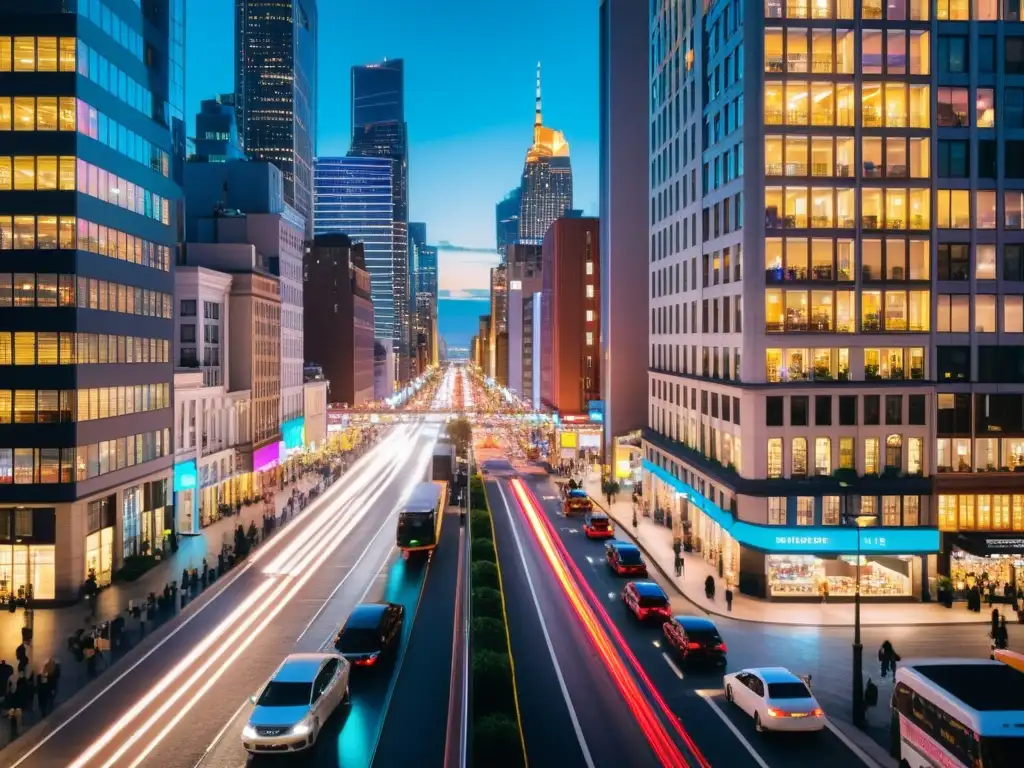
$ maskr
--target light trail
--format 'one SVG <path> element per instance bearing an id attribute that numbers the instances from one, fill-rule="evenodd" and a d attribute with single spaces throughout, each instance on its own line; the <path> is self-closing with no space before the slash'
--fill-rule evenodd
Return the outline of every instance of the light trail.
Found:
<path id="1" fill-rule="evenodd" d="M 318 514 L 298 538 L 290 543 L 271 565 L 277 570 L 254 589 L 231 614 L 215 627 L 112 726 L 98 738 L 71 764 L 70 768 L 82 768 L 99 756 L 101 752 L 131 727 L 131 733 L 110 755 L 102 754 L 104 767 L 113 766 L 140 739 L 156 725 L 160 724 L 170 708 L 177 704 L 178 709 L 168 725 L 146 743 L 141 754 L 133 756 L 135 766 L 167 737 L 185 715 L 269 625 L 345 539 L 367 516 L 390 484 L 401 475 L 407 461 L 415 455 L 416 471 L 408 475 L 402 499 L 422 472 L 432 449 L 429 445 L 417 452 L 413 450 L 417 437 L 431 431 L 418 429 L 411 435 L 409 428 L 401 428 L 380 444 L 368 461 L 362 462 L 357 475 L 341 495 L 329 505 L 330 512 Z M 133 725 L 172 684 L 178 686 L 141 725 Z M 393 437 L 402 448 L 382 458 L 381 450 Z M 205 681 L 187 700 L 179 702 L 201 680 Z M 211 652 L 212 644 L 226 635 L 227 639 Z M 181 680 L 198 661 L 200 666 L 185 680 Z M 381 523 L 382 528 L 394 514 L 393 508 Z M 209 669 L 219 661 L 219 667 L 208 675 Z"/>
<path id="2" fill-rule="evenodd" d="M 538 514 L 538 517 L 548 532 L 560 553 L 562 559 L 574 573 L 577 582 L 587 594 L 590 603 L 602 618 L 605 626 L 610 630 L 623 654 L 639 677 L 667 720 L 686 745 L 692 755 L 703 768 L 711 767 L 689 734 L 680 723 L 679 719 L 664 700 L 609 615 L 589 585 L 585 577 L 574 561 L 546 515 Z M 539 503 L 532 492 L 517 478 L 513 482 L 519 483 L 524 494 L 539 508 Z"/>
<path id="3" fill-rule="evenodd" d="M 510 483 L 512 490 L 564 592 L 582 623 L 593 646 L 601 658 L 613 681 L 662 765 L 671 768 L 685 768 L 688 764 L 676 745 L 632 678 L 589 605 L 582 598 L 552 540 L 550 533 L 540 519 L 540 514 L 525 489 L 521 480 L 515 478 Z"/>

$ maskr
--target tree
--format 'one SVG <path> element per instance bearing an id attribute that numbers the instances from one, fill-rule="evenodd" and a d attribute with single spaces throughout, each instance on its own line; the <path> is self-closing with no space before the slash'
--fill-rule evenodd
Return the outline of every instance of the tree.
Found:
<path id="1" fill-rule="evenodd" d="M 468 419 L 464 417 L 459 417 L 447 423 L 446 433 L 448 437 L 456 447 L 457 455 L 466 457 L 472 436 L 472 427 Z"/>

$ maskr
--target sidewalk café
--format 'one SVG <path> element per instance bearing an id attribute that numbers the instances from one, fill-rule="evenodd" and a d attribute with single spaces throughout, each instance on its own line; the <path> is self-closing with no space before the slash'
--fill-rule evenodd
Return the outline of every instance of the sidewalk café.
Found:
<path id="1" fill-rule="evenodd" d="M 942 539 L 936 528 L 865 526 L 786 526 L 757 524 L 738 520 L 688 484 L 644 458 L 645 490 L 652 487 L 655 501 L 671 510 L 673 534 L 680 528 L 688 530 L 697 553 L 721 569 L 724 578 L 750 596 L 773 599 L 819 601 L 826 590 L 829 598 L 852 598 L 856 591 L 858 535 L 860 539 L 861 595 L 866 598 L 902 600 L 920 599 L 928 579 L 928 556 L 939 553 Z"/>

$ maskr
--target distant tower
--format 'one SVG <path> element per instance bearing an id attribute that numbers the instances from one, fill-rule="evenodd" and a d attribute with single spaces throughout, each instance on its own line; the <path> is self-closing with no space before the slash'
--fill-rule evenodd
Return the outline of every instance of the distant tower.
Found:
<path id="1" fill-rule="evenodd" d="M 573 208 L 573 183 L 568 144 L 562 132 L 543 125 L 542 112 L 541 67 L 538 61 L 537 72 L 534 132 L 533 143 L 526 155 L 520 189 L 519 240 L 525 243 L 540 244 L 552 222 Z"/>

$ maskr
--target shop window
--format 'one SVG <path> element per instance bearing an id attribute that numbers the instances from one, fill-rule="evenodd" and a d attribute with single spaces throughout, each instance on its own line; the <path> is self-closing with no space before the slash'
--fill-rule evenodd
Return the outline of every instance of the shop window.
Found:
<path id="1" fill-rule="evenodd" d="M 879 474 L 879 438 L 864 438 L 864 445 L 865 459 L 864 474 Z"/>
<path id="2" fill-rule="evenodd" d="M 783 471 L 783 447 L 782 438 L 769 438 L 767 445 L 767 478 L 778 478 L 782 477 Z"/>
<path id="3" fill-rule="evenodd" d="M 821 476 L 828 476 L 832 474 L 831 440 L 827 437 L 819 437 L 815 439 L 815 474 Z"/>
<path id="4" fill-rule="evenodd" d="M 800 437 L 792 438 L 792 476 L 797 477 L 806 477 L 808 473 L 807 452 L 807 442 L 806 438 Z"/>
<path id="5" fill-rule="evenodd" d="M 800 496 L 796 498 L 797 504 L 797 519 L 796 521 L 798 526 L 810 526 L 814 525 L 814 497 Z"/>
<path id="6" fill-rule="evenodd" d="M 784 526 L 787 522 L 787 497 L 768 497 L 768 524 Z"/>
<path id="7" fill-rule="evenodd" d="M 839 496 L 826 496 L 822 498 L 822 525 L 839 525 L 841 518 L 841 509 L 840 505 L 841 499 Z"/>

